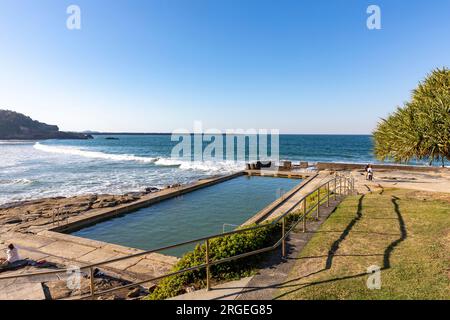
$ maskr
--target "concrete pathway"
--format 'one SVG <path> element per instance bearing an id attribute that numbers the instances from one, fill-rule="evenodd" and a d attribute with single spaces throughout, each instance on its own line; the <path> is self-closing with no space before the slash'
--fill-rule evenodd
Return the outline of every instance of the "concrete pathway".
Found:
<path id="1" fill-rule="evenodd" d="M 24 283 L 20 284 L 15 284 L 11 286 L 6 287 L 2 287 L 2 290 L 0 292 L 0 300 L 44 300 L 46 299 L 44 291 L 41 283 Z"/>
<path id="2" fill-rule="evenodd" d="M 375 191 L 379 191 L 384 188 L 399 188 L 432 192 L 439 192 L 448 193 L 450 190 L 450 169 L 442 170 L 438 172 L 418 172 L 399 170 L 380 170 L 382 169 L 374 171 L 374 180 L 370 181 L 366 180 L 365 173 L 361 170 L 356 170 L 349 172 L 355 179 L 355 184 L 358 192 L 362 194 Z"/>
<path id="3" fill-rule="evenodd" d="M 200 290 L 184 294 L 167 300 L 235 300 L 243 289 L 247 287 L 248 283 L 251 281 L 252 277 L 248 277 L 235 281 L 229 282 L 216 286 L 212 287 L 210 291 L 206 291 L 206 289 Z"/>

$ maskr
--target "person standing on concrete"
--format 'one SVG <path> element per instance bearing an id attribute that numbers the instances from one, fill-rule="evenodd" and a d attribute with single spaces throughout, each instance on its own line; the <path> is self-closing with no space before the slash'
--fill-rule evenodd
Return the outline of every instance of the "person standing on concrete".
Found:
<path id="1" fill-rule="evenodd" d="M 373 181 L 373 170 L 371 165 L 369 165 L 367 169 L 367 177 L 369 181 Z"/>

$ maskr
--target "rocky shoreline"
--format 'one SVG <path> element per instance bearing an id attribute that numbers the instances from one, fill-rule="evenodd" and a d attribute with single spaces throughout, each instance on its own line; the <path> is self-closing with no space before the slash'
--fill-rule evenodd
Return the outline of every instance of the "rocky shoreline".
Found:
<path id="1" fill-rule="evenodd" d="M 62 216 L 65 218 L 77 216 L 93 209 L 110 208 L 139 200 L 144 195 L 151 192 L 144 192 L 140 193 L 130 193 L 122 195 L 98 195 L 94 194 L 69 197 L 57 197 L 11 203 L 0 206 L 0 232 L 27 232 L 32 226 L 40 226 L 52 223 Z"/>
<path id="2" fill-rule="evenodd" d="M 34 233 L 33 228 L 39 228 L 49 224 L 53 224 L 57 221 L 84 214 L 89 211 L 98 209 L 111 208 L 137 201 L 146 195 L 166 189 L 175 188 L 181 186 L 178 184 L 174 184 L 161 189 L 154 187 L 149 187 L 141 192 L 131 192 L 119 195 L 105 194 L 90 194 L 67 197 L 53 197 L 7 203 L 0 206 L 0 232 L 4 233 L 11 232 Z"/>

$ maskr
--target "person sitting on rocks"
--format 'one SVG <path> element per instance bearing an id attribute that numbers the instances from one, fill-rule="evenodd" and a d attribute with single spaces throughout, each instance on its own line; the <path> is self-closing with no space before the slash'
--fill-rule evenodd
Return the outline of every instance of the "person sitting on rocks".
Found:
<path id="1" fill-rule="evenodd" d="M 0 266 L 2 267 L 6 267 L 11 265 L 19 261 L 20 261 L 20 259 L 19 254 L 17 249 L 13 244 L 9 244 L 7 249 L 6 252 L 6 260 L 4 259 L 2 259 L 3 261 L 0 260 Z"/>

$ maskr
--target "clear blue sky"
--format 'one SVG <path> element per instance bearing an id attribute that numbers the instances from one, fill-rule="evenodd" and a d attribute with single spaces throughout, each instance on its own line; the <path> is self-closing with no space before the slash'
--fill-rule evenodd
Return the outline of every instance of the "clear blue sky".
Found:
<path id="1" fill-rule="evenodd" d="M 286 133 L 370 133 L 379 119 L 407 99 L 419 80 L 435 67 L 450 66 L 450 1 L 378 0 L 367 1 L 363 0 L 141 0 L 126 1 L 80 0 L 0 0 L 0 108 L 7 108 L 22 112 L 44 122 L 57 124 L 64 130 L 138 131 L 159 132 L 192 127 L 194 120 L 202 120 L 206 128 L 274 128 Z M 382 12 L 382 29 L 370 31 L 366 28 L 367 8 L 371 4 L 380 5 Z M 66 7 L 76 3 L 81 9 L 82 30 L 66 29 Z"/>

